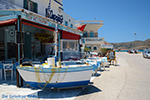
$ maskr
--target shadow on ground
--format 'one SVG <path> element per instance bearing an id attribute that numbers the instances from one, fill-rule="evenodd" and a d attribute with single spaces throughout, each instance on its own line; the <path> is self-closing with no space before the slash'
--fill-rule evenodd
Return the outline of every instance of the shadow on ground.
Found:
<path id="1" fill-rule="evenodd" d="M 98 92 L 102 92 L 103 91 L 93 85 L 88 85 L 78 96 L 86 95 Z"/>
<path id="2" fill-rule="evenodd" d="M 110 66 L 117 66 L 121 66 L 119 64 L 115 64 L 115 65 L 114 64 L 110 64 Z"/>
<path id="3" fill-rule="evenodd" d="M 91 75 L 97 77 L 101 76 L 102 75 L 98 73 L 94 73 L 94 74 Z"/>
<path id="4" fill-rule="evenodd" d="M 10 80 L 9 78 L 8 80 L 2 80 L 0 81 L 0 85 L 3 85 L 3 86 L 10 86 L 10 85 L 13 85 L 17 87 L 17 85 L 16 85 L 16 79 Z M 25 81 L 23 81 L 23 86 L 21 87 L 20 88 L 27 88 L 32 90 L 37 90 L 31 87 L 29 85 L 27 85 L 27 83 Z M 19 87 L 18 88 L 19 88 Z"/>
<path id="5" fill-rule="evenodd" d="M 59 90 L 44 90 L 40 91 L 37 93 L 38 97 L 38 98 L 42 99 L 40 98 L 45 99 L 57 99 L 62 98 L 60 99 L 67 98 L 74 97 L 78 95 L 82 90 L 81 88 L 75 88 L 77 89 L 73 88 L 75 89 L 62 89 L 58 91 Z"/>
<path id="6" fill-rule="evenodd" d="M 115 64 L 117 65 L 113 65 L 116 66 L 121 66 L 119 64 Z"/>
<path id="7" fill-rule="evenodd" d="M 67 89 L 62 89 L 58 91 L 59 90 L 43 90 L 38 92 L 37 95 L 38 93 L 38 98 L 47 99 L 60 99 L 61 97 L 61 99 L 65 98 L 69 98 L 78 96 L 90 94 L 98 92 L 101 92 L 101 90 L 96 87 L 92 85 L 89 85 L 85 87 L 83 91 L 83 88 L 79 88 Z"/>
<path id="8" fill-rule="evenodd" d="M 0 80 L 0 85 L 3 84 L 12 85 L 16 85 L 16 80 Z"/>
<path id="9" fill-rule="evenodd" d="M 110 64 L 109 66 L 105 66 L 105 68 L 110 68 Z"/>

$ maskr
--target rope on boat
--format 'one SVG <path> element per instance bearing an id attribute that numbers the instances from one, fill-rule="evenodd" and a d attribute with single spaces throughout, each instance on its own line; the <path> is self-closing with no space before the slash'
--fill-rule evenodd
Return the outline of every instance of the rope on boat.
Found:
<path id="1" fill-rule="evenodd" d="M 50 76 L 48 82 L 46 79 L 43 69 L 39 67 L 34 67 L 36 79 L 38 81 L 38 85 L 41 89 L 45 89 L 45 87 L 46 87 L 48 83 L 50 83 L 51 80 L 55 73 L 56 69 L 52 68 L 51 71 Z M 46 83 L 43 87 L 39 85 L 42 84 L 41 83 L 39 71 L 41 71 L 38 69 L 41 69 L 43 73 L 44 78 Z M 40 83 L 41 84 L 39 84 L 39 83 Z"/>
<path id="2" fill-rule="evenodd" d="M 38 81 L 38 85 L 41 89 L 45 89 L 46 86 L 48 86 L 46 85 L 50 83 L 56 71 L 59 70 L 59 75 L 58 73 L 57 79 L 55 84 L 61 83 L 64 79 L 66 75 L 68 67 L 68 65 L 66 69 L 65 68 L 65 73 L 62 79 L 59 81 L 60 77 L 60 73 L 61 69 L 59 66 L 59 68 L 55 67 L 52 67 L 51 70 L 50 76 L 48 82 L 45 76 L 45 73 L 42 68 L 38 67 L 34 67 L 36 79 L 37 83 Z M 42 71 L 46 84 L 44 85 L 43 83 L 43 86 L 41 86 L 42 84 L 40 77 L 40 73 L 39 75 L 40 69 Z"/>

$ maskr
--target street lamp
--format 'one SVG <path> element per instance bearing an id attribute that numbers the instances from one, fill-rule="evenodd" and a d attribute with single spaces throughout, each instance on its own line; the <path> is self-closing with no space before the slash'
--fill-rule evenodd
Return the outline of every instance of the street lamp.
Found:
<path id="1" fill-rule="evenodd" d="M 135 37 L 135 41 L 136 39 L 136 33 L 134 33 Z"/>

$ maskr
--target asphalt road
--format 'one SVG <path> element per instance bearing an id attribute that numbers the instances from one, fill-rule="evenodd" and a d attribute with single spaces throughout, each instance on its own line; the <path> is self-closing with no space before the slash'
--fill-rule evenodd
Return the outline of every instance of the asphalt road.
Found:
<path id="1" fill-rule="evenodd" d="M 135 54 L 121 53 L 117 53 L 118 62 L 118 66 L 115 66 L 111 65 L 110 68 L 106 68 L 106 71 L 101 72 L 93 81 L 93 84 L 89 86 L 88 86 L 77 96 L 76 96 L 75 100 L 150 100 L 150 59 L 146 59 L 142 57 L 142 54 Z"/>

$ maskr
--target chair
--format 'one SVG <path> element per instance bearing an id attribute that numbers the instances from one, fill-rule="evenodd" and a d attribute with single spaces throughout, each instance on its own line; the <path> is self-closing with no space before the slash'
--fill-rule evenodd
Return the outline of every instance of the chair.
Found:
<path id="1" fill-rule="evenodd" d="M 6 76 L 7 72 L 9 72 L 10 70 L 11 74 L 11 80 L 13 80 L 13 64 L 3 64 L 4 76 L 5 81 L 6 80 Z"/>
<path id="2" fill-rule="evenodd" d="M 105 72 L 105 67 L 108 66 L 108 62 L 107 57 L 102 57 L 101 61 L 101 65 L 104 69 Z"/>

